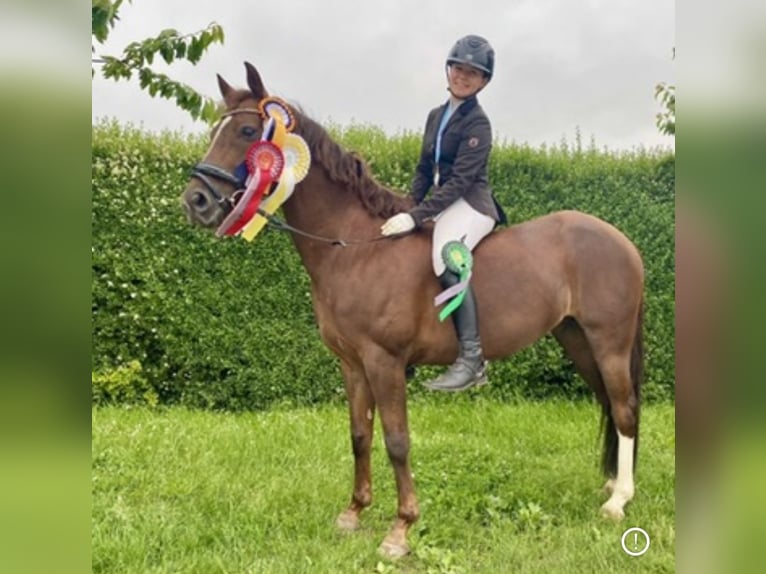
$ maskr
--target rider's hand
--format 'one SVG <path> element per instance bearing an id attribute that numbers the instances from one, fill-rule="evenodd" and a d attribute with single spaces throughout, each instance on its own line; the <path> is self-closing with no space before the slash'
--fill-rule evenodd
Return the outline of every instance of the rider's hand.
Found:
<path id="1" fill-rule="evenodd" d="M 393 216 L 386 221 L 381 227 L 381 232 L 384 236 L 400 234 L 412 230 L 415 226 L 415 221 L 409 213 L 404 212 Z"/>

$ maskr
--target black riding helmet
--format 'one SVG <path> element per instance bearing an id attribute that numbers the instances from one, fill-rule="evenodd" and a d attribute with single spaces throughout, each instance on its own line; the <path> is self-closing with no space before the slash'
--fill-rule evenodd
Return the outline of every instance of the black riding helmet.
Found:
<path id="1" fill-rule="evenodd" d="M 450 51 L 446 61 L 447 66 L 453 63 L 458 63 L 467 65 L 475 68 L 483 72 L 490 81 L 492 77 L 494 68 L 495 56 L 494 50 L 486 39 L 480 36 L 474 35 L 467 35 L 457 41 Z"/>

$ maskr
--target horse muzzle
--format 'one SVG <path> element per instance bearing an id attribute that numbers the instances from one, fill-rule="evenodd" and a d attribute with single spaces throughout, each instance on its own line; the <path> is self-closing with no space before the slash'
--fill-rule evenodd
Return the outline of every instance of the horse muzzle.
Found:
<path id="1" fill-rule="evenodd" d="M 222 203 L 206 189 L 194 182 L 188 187 L 181 196 L 181 202 L 190 223 L 200 225 L 204 227 L 215 227 L 221 223 L 230 210 L 230 205 L 227 201 Z"/>
<path id="2" fill-rule="evenodd" d="M 192 170 L 192 181 L 182 195 L 181 200 L 190 223 L 196 223 L 205 227 L 217 227 L 234 207 L 237 197 L 245 186 L 245 182 L 239 166 L 234 174 L 210 164 L 198 163 Z M 236 190 L 234 194 L 228 196 L 221 192 L 216 185 L 217 181 L 221 181 Z"/>

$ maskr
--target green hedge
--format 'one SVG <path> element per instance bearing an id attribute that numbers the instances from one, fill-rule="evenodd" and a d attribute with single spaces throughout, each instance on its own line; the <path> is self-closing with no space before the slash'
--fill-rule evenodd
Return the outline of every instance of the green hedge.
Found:
<path id="1" fill-rule="evenodd" d="M 205 138 L 186 138 L 176 134 L 154 135 L 110 122 L 92 127 L 92 240 L 93 398 L 101 402 L 142 402 L 179 403 L 197 407 L 234 410 L 266 408 L 276 403 L 307 404 L 343 400 L 343 388 L 337 361 L 320 341 L 312 311 L 308 278 L 289 238 L 284 234 L 267 230 L 253 243 L 234 240 L 223 241 L 186 223 L 178 198 L 188 180 L 188 168 L 201 158 L 206 146 Z M 674 397 L 674 156 L 668 151 L 611 152 L 562 143 L 546 149 L 498 144 L 493 152 L 490 177 L 497 195 L 512 221 L 522 221 L 557 209 L 574 208 L 596 215 L 616 225 L 638 245 L 647 269 L 645 343 L 647 353 L 645 398 L 662 401 Z M 565 393 L 568 397 L 589 393 L 550 336 L 539 343 L 491 367 L 492 385 L 480 392 L 501 399 L 520 396 L 536 398 Z M 406 190 L 418 156 L 419 135 L 406 133 L 391 138 L 375 127 L 330 128 L 342 145 L 362 153 L 381 182 Z M 410 390 L 423 393 L 418 382 L 436 372 L 434 368 L 421 368 Z"/>

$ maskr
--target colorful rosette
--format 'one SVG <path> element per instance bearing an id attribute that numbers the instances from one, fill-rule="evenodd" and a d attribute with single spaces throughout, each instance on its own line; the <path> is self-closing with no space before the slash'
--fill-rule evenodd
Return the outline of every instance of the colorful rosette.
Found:
<path id="1" fill-rule="evenodd" d="M 270 138 L 267 138 L 272 142 L 281 149 L 283 148 L 286 136 L 288 135 L 285 126 L 284 122 L 279 117 L 273 117 L 269 120 L 274 123 L 274 128 Z"/>
<path id="2" fill-rule="evenodd" d="M 274 97 L 268 97 L 261 100 L 258 106 L 259 111 L 264 118 L 274 118 L 282 121 L 287 131 L 292 132 L 295 128 L 296 123 L 294 115 L 287 104 L 281 99 Z"/>
<path id="3" fill-rule="evenodd" d="M 267 172 L 260 173 L 267 176 L 258 180 L 253 186 L 249 188 L 245 195 L 237 206 L 244 205 L 238 216 L 231 218 L 231 215 L 225 219 L 221 227 L 223 235 L 235 235 L 241 231 L 256 215 L 264 195 L 273 182 L 269 178 Z"/>
<path id="4" fill-rule="evenodd" d="M 259 232 L 264 228 L 268 221 L 263 214 L 273 215 L 292 193 L 295 184 L 290 171 L 285 171 L 282 176 L 275 191 L 262 202 L 261 209 L 262 213 L 258 213 L 250 221 L 242 230 L 241 237 L 248 241 L 252 241 Z"/>
<path id="5" fill-rule="evenodd" d="M 262 178 L 265 177 L 272 181 L 276 181 L 281 175 L 285 162 L 282 151 L 273 142 L 261 140 L 255 143 L 248 149 L 245 160 L 249 172 L 253 174 L 260 173 Z"/>
<path id="6" fill-rule="evenodd" d="M 245 191 L 243 195 L 232 211 L 224 220 L 217 231 L 217 235 L 235 235 L 245 227 L 255 215 L 264 195 L 272 189 L 273 184 L 279 180 L 284 166 L 284 157 L 280 149 L 271 142 L 262 140 L 255 143 L 248 149 L 245 161 L 248 171 L 252 174 Z"/>
<path id="7" fill-rule="evenodd" d="M 472 275 L 473 257 L 469 248 L 460 241 L 453 240 L 445 244 L 442 250 L 442 257 L 447 268 L 454 273 L 459 275 L 460 281 L 442 292 L 435 297 L 434 302 L 436 306 L 440 305 L 451 299 L 451 301 L 440 311 L 439 316 L 440 321 L 444 321 L 453 311 L 462 304 Z"/>
<path id="8" fill-rule="evenodd" d="M 305 178 L 309 170 L 311 163 L 311 154 L 307 143 L 302 137 L 292 133 L 286 135 L 282 149 L 285 165 L 283 170 L 291 172 L 295 183 L 298 183 Z"/>
<path id="9" fill-rule="evenodd" d="M 222 222 L 216 232 L 217 236 L 233 235 L 249 220 L 260 202 L 260 196 L 268 183 L 267 179 L 261 182 L 260 173 L 255 173 L 249 182 L 247 188 L 240 198 L 232 210 Z M 254 210 L 252 205 L 256 205 Z"/>
<path id="10" fill-rule="evenodd" d="M 273 140 L 274 131 L 275 127 L 275 122 L 273 118 L 266 118 L 263 129 L 262 134 L 261 140 L 269 141 Z"/>
<path id="11" fill-rule="evenodd" d="M 271 117 L 266 120 L 261 140 L 270 141 L 281 149 L 284 143 L 285 137 L 287 134 L 284 124 L 280 118 Z"/>
<path id="12" fill-rule="evenodd" d="M 459 275 L 471 270 L 473 263 L 473 257 L 471 251 L 465 244 L 460 241 L 453 240 L 445 244 L 442 249 L 442 258 L 447 268 L 454 273 Z"/>
<path id="13" fill-rule="evenodd" d="M 251 145 L 246 154 L 245 165 L 251 176 L 244 194 L 233 210 L 225 219 L 217 231 L 218 235 L 239 235 L 248 241 L 252 241 L 268 222 L 267 216 L 274 214 L 294 191 L 295 185 L 306 177 L 311 165 L 311 153 L 308 145 L 302 137 L 291 132 L 295 127 L 295 119 L 287 104 L 277 98 L 266 98 L 259 103 L 259 111 L 264 118 L 265 123 L 261 140 Z"/>

